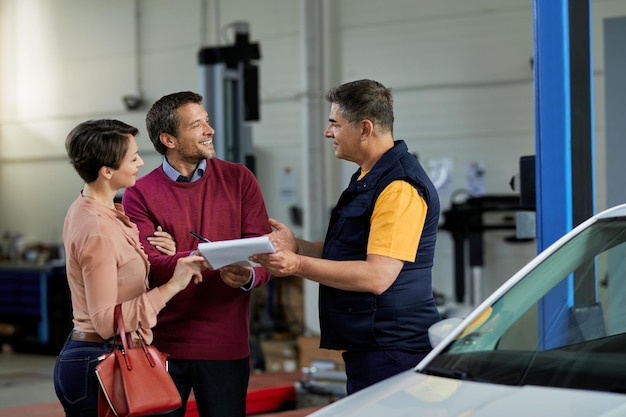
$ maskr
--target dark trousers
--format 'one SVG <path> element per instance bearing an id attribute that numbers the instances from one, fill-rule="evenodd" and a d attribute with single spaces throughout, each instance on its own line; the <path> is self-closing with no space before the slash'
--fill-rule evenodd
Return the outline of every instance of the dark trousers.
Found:
<path id="1" fill-rule="evenodd" d="M 346 386 L 348 395 L 360 390 L 399 373 L 410 369 L 414 367 L 426 356 L 427 352 L 420 353 L 410 352 L 399 350 L 385 350 L 381 351 L 347 351 L 342 354 L 346 368 L 347 382 Z"/>
<path id="2" fill-rule="evenodd" d="M 98 363 L 98 357 L 105 353 L 110 353 L 112 348 L 111 344 L 69 340 L 69 337 L 56 359 L 53 376 L 55 392 L 64 409 L 66 417 L 97 417 L 98 390 L 99 386 L 95 372 L 95 368 Z"/>
<path id="3" fill-rule="evenodd" d="M 183 401 L 182 407 L 169 413 L 161 415 L 165 417 L 184 417 L 186 410 L 186 405 L 192 389 L 193 390 L 199 417 L 246 417 L 246 400 L 250 369 L 249 358 L 238 360 L 223 361 L 211 360 L 186 360 L 169 358 L 169 372 L 177 387 Z"/>

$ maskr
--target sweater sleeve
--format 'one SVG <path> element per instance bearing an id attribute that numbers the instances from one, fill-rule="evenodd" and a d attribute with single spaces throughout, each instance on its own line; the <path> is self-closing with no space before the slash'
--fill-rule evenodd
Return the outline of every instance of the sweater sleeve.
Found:
<path id="1" fill-rule="evenodd" d="M 178 252 L 172 256 L 162 254 L 152 245 L 148 242 L 147 238 L 153 235 L 156 229 L 159 225 L 157 221 L 153 216 L 143 193 L 147 192 L 145 188 L 140 190 L 136 187 L 131 187 L 124 191 L 122 202 L 126 214 L 137 227 L 139 231 L 139 235 L 143 248 L 149 259 L 151 264 L 150 281 L 151 287 L 160 286 L 169 281 L 175 269 L 177 260 L 182 257 L 188 256 L 190 252 Z"/>
<path id="2" fill-rule="evenodd" d="M 245 168 L 245 175 L 242 176 L 243 180 L 241 185 L 244 191 L 243 196 L 243 207 L 244 213 L 242 217 L 242 238 L 260 236 L 271 233 L 271 228 L 269 224 L 268 216 L 262 192 L 258 183 L 251 171 Z M 267 282 L 271 276 L 268 271 L 261 267 L 255 267 L 255 278 L 254 287 L 257 287 Z"/>

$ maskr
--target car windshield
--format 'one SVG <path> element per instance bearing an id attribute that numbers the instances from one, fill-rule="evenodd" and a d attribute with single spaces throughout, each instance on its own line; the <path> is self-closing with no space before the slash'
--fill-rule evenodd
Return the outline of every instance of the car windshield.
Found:
<path id="1" fill-rule="evenodd" d="M 423 373 L 509 385 L 535 385 L 584 389 L 626 393 L 626 218 L 611 218 L 598 221 L 580 233 L 539 264 L 495 302 L 486 308 L 479 317 L 464 330 L 457 339 L 424 367 Z"/>

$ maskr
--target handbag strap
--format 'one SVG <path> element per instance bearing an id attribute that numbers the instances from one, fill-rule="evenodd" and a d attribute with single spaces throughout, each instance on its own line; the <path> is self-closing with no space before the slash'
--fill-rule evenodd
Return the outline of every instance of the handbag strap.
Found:
<path id="1" fill-rule="evenodd" d="M 129 348 L 130 344 L 132 347 L 132 338 L 130 333 L 126 333 L 124 323 L 122 312 L 121 303 L 115 306 L 114 311 L 114 332 L 117 336 L 118 332 L 122 343 L 123 349 L 122 351 L 127 368 L 130 370 L 132 369 L 132 365 L 130 362 L 130 356 L 125 354 Z M 147 351 L 145 343 L 139 332 L 137 331 L 141 345 L 141 349 L 142 349 L 148 361 L 153 368 L 156 364 L 150 356 Z"/>
<path id="2" fill-rule="evenodd" d="M 123 319 L 121 303 L 115 306 L 114 311 L 114 334 L 119 335 L 124 351 L 128 349 L 130 335 L 128 335 L 125 331 L 124 323 Z"/>

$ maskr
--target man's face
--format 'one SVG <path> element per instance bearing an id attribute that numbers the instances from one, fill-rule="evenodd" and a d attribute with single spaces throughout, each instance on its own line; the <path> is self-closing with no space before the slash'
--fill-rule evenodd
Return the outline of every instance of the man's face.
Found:
<path id="1" fill-rule="evenodd" d="M 329 124 L 324 133 L 326 138 L 332 139 L 334 151 L 337 158 L 359 163 L 359 147 L 362 130 L 358 124 L 354 125 L 348 122 L 341 114 L 339 107 L 336 103 L 332 103 L 329 115 Z"/>
<path id="2" fill-rule="evenodd" d="M 208 159 L 213 158 L 216 154 L 213 145 L 213 136 L 215 132 L 209 123 L 209 116 L 201 104 L 189 103 L 177 109 L 177 113 L 180 120 L 178 132 L 176 151 L 184 161 L 196 164 L 203 159 Z"/>

